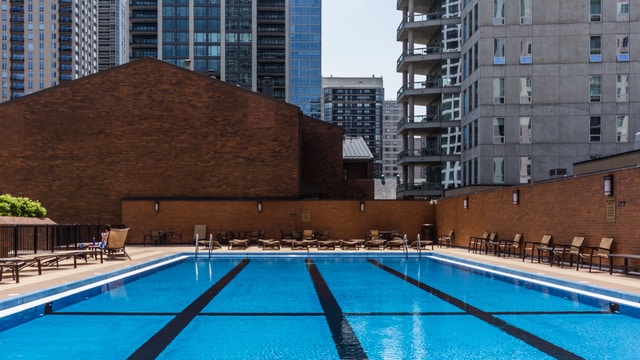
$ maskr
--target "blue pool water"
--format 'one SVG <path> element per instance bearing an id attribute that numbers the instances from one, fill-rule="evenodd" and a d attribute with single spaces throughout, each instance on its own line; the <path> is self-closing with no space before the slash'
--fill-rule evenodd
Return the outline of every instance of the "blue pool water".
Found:
<path id="1" fill-rule="evenodd" d="M 0 359 L 74 358 L 95 359 L 482 359 L 638 359 L 637 345 L 640 341 L 640 321 L 632 310 L 634 304 L 621 306 L 621 312 L 611 311 L 610 300 L 543 286 L 533 282 L 431 258 L 375 257 L 264 257 L 246 259 L 237 257 L 205 259 L 184 258 L 150 271 L 91 287 L 75 295 L 53 300 L 38 307 L 44 315 L 17 325 L 20 313 L 5 317 L 0 337 Z"/>

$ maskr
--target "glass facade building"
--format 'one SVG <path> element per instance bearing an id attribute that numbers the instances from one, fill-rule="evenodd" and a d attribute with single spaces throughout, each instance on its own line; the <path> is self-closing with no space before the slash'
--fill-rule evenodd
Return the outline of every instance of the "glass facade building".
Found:
<path id="1" fill-rule="evenodd" d="M 319 107 L 321 92 L 321 0 L 160 0 L 162 13 L 158 14 L 157 0 L 132 0 L 130 8 L 131 24 L 130 36 L 131 40 L 130 57 L 134 59 L 149 56 L 208 75 L 217 77 L 222 80 L 299 106 L 305 114 L 320 118 Z"/>

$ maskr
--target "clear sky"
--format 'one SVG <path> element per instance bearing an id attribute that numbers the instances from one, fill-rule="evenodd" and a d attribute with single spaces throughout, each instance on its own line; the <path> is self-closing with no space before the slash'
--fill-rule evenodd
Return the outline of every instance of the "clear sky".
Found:
<path id="1" fill-rule="evenodd" d="M 402 86 L 402 79 L 401 74 L 396 72 L 396 62 L 402 51 L 401 43 L 396 41 L 396 31 L 401 21 L 402 13 L 396 9 L 397 0 L 322 0 L 322 77 L 361 77 L 382 76 L 385 89 L 385 98 L 395 100 L 397 90 Z"/>

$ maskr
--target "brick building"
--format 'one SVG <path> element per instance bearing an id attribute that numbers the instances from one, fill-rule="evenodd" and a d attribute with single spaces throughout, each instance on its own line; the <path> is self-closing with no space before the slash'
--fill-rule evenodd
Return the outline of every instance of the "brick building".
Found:
<path id="1" fill-rule="evenodd" d="M 0 162 L 4 165 L 0 177 L 0 192 L 39 200 L 48 211 L 47 216 L 58 222 L 115 223 L 122 221 L 122 199 L 193 199 L 284 200 L 305 199 L 305 188 L 312 188 L 314 198 L 348 199 L 354 197 L 358 191 L 345 185 L 342 158 L 342 128 L 303 115 L 297 107 L 155 59 L 145 58 L 0 105 Z"/>

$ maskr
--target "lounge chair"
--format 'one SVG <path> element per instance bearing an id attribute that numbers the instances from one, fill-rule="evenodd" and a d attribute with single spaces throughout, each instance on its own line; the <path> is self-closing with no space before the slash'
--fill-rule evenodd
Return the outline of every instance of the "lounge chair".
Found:
<path id="1" fill-rule="evenodd" d="M 129 228 L 122 229 L 114 228 L 109 229 L 109 233 L 106 245 L 104 251 L 108 256 L 112 256 L 118 253 L 122 252 L 130 260 L 131 260 L 130 256 L 126 253 L 125 247 Z"/>
<path id="2" fill-rule="evenodd" d="M 214 239 L 213 234 L 209 234 L 209 238 L 203 237 L 205 238 L 199 238 L 199 234 L 198 236 L 199 240 L 198 241 L 198 245 L 206 248 L 210 250 L 216 249 L 220 249 L 223 247 L 222 246 L 219 241 L 215 240 Z"/>
<path id="3" fill-rule="evenodd" d="M 585 237 L 574 236 L 571 244 L 554 244 L 553 246 L 550 264 L 552 267 L 554 262 L 559 263 L 563 268 L 564 263 L 567 258 L 569 259 L 569 266 L 572 267 L 574 255 L 579 262 L 581 252 L 582 254 L 583 244 Z"/>
<path id="4" fill-rule="evenodd" d="M 319 250 L 335 250 L 336 243 L 334 240 L 326 239 L 316 241 L 318 242 L 317 245 Z"/>
<path id="5" fill-rule="evenodd" d="M 205 225 L 195 225 L 194 227 L 194 231 L 193 240 L 196 241 L 206 240 L 207 234 L 207 230 L 206 232 L 207 226 Z"/>
<path id="6" fill-rule="evenodd" d="M 498 246 L 498 256 L 502 253 L 505 258 L 508 253 L 510 257 L 513 251 L 514 256 L 518 255 L 521 256 L 522 247 L 522 241 L 523 235 L 520 233 L 515 234 L 513 239 L 509 240 L 500 240 Z"/>
<path id="7" fill-rule="evenodd" d="M 358 250 L 361 242 L 361 240 L 355 240 L 354 239 L 345 241 L 344 240 L 340 240 L 340 246 L 342 250 L 349 249 Z"/>
<path id="8" fill-rule="evenodd" d="M 314 230 L 303 230 L 301 240 L 307 243 L 305 244 L 311 247 L 317 247 L 317 241 L 315 237 L 315 233 Z"/>
<path id="9" fill-rule="evenodd" d="M 385 245 L 385 240 L 381 239 L 369 239 L 371 240 L 366 240 L 363 245 L 366 249 L 375 249 L 379 250 L 384 249 Z"/>
<path id="10" fill-rule="evenodd" d="M 433 251 L 434 247 L 434 244 L 432 240 L 420 239 L 420 235 L 421 234 L 418 234 L 416 240 L 414 241 L 410 244 L 410 248 L 418 249 L 418 248 L 422 249 L 426 249 L 427 245 L 431 245 Z M 419 238 L 420 240 L 418 241 Z"/>
<path id="11" fill-rule="evenodd" d="M 448 234 L 443 234 L 438 236 L 438 243 L 439 247 L 442 247 L 445 243 L 447 248 L 451 247 L 454 239 L 454 230 L 450 230 Z"/>
<path id="12" fill-rule="evenodd" d="M 525 242 L 523 252 L 522 261 L 524 262 L 526 258 L 528 250 L 531 255 L 531 262 L 533 262 L 534 255 L 536 251 L 540 248 L 547 249 L 545 248 L 550 248 L 551 243 L 552 239 L 552 235 L 543 235 L 541 241 L 537 242 Z M 540 262 L 540 251 L 539 253 L 538 262 Z"/>
<path id="13" fill-rule="evenodd" d="M 249 245 L 249 240 L 247 239 L 233 239 L 229 241 L 228 249 L 232 250 L 235 249 L 247 249 Z"/>
<path id="14" fill-rule="evenodd" d="M 585 252 L 580 255 L 580 259 L 578 261 L 577 270 L 581 267 L 580 263 L 582 258 L 584 264 L 584 260 L 588 255 L 589 259 L 589 272 L 591 272 L 594 258 L 598 258 L 599 262 L 599 270 L 602 270 L 601 266 L 602 258 L 609 260 L 609 255 L 613 246 L 614 240 L 613 238 L 603 237 L 601 240 L 599 245 L 594 247 L 586 247 L 585 249 L 589 250 L 588 254 Z"/>
<path id="15" fill-rule="evenodd" d="M 263 249 L 264 250 L 271 249 L 275 249 L 280 250 L 281 246 L 279 240 L 271 239 L 259 239 L 258 241 L 260 242 Z"/>
<path id="16" fill-rule="evenodd" d="M 399 237 L 394 237 L 393 239 L 389 240 L 385 243 L 385 248 L 388 249 L 395 249 L 402 250 L 406 245 L 408 248 L 408 244 L 406 244 L 403 238 Z"/>
<path id="17" fill-rule="evenodd" d="M 375 229 L 373 230 L 368 230 L 366 236 L 366 240 L 376 240 L 380 239 L 380 234 L 379 230 L 375 230 Z"/>
<path id="18" fill-rule="evenodd" d="M 468 252 L 470 252 L 473 250 L 474 254 L 475 253 L 482 242 L 489 237 L 489 232 L 484 232 L 482 236 L 481 237 L 475 236 L 471 236 L 468 245 Z"/>

